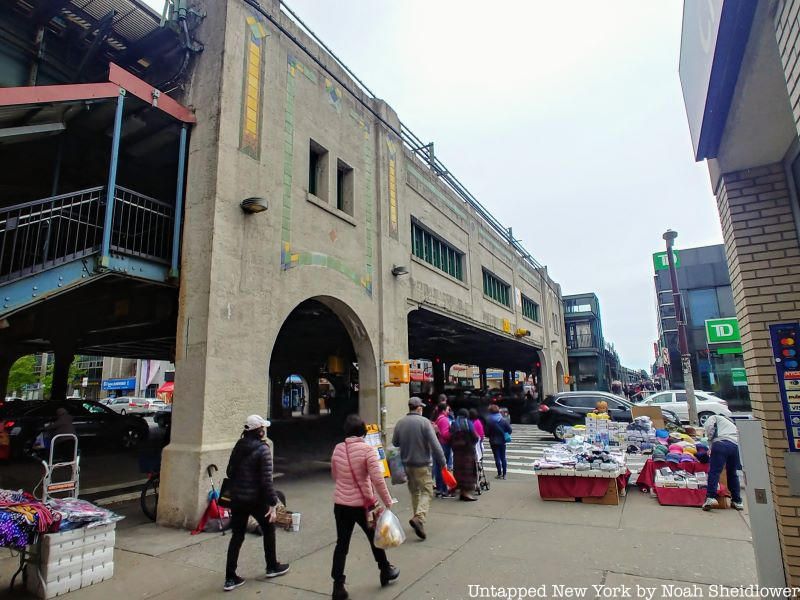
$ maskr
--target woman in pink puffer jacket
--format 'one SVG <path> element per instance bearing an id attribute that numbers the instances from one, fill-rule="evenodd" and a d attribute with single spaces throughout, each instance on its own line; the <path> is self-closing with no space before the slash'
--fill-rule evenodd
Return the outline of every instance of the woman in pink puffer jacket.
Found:
<path id="1" fill-rule="evenodd" d="M 374 529 L 367 523 L 365 506 L 377 506 L 376 491 L 386 508 L 392 507 L 392 499 L 384 479 L 377 450 L 365 442 L 366 426 L 358 415 L 352 414 L 347 417 L 344 428 L 346 440 L 336 445 L 331 460 L 333 477 L 335 482 L 334 503 L 334 513 L 337 531 L 337 543 L 334 551 L 331 575 L 334 581 L 332 600 L 346 600 L 349 596 L 344 586 L 345 582 L 344 569 L 354 526 L 358 524 L 365 533 L 369 541 L 373 555 L 380 569 L 380 582 L 383 587 L 399 577 L 399 569 L 390 564 L 384 550 L 374 547 Z"/>

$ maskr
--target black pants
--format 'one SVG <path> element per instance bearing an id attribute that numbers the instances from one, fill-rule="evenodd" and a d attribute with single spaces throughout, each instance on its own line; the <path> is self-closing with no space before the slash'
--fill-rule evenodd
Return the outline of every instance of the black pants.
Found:
<path id="1" fill-rule="evenodd" d="M 354 527 L 357 523 L 367 536 L 374 557 L 380 569 L 388 568 L 389 564 L 385 551 L 374 546 L 374 530 L 367 526 L 365 510 L 361 507 L 354 507 L 335 504 L 334 511 L 337 533 L 337 543 L 334 551 L 331 575 L 335 582 L 344 581 L 344 571 L 351 538 Z"/>
<path id="2" fill-rule="evenodd" d="M 230 578 L 236 575 L 239 554 L 245 535 L 248 521 L 250 514 L 256 519 L 262 531 L 265 558 L 267 569 L 277 566 L 275 534 L 275 528 L 273 523 L 269 523 L 265 515 L 267 510 L 266 506 L 243 505 L 231 504 L 231 526 L 232 536 L 228 548 L 226 568 L 226 578 Z"/>

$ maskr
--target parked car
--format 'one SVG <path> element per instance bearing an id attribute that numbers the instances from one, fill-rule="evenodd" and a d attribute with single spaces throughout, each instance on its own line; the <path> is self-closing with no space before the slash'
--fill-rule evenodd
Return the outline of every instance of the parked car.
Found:
<path id="1" fill-rule="evenodd" d="M 56 418 L 56 410 L 60 407 L 64 408 L 72 415 L 75 431 L 81 444 L 90 443 L 110 445 L 127 449 L 136 447 L 149 436 L 149 426 L 142 417 L 131 415 L 120 415 L 99 403 L 94 401 L 69 399 L 62 402 L 53 401 L 37 402 L 35 406 L 26 411 L 6 416 L 2 424 L 10 437 L 12 455 L 19 456 L 30 454 L 36 437 Z"/>
<path id="2" fill-rule="evenodd" d="M 660 406 L 673 412 L 684 422 L 689 422 L 688 403 L 686 399 L 686 392 L 682 390 L 669 390 L 652 395 L 636 403 L 640 405 L 649 405 Z M 709 417 L 715 414 L 720 414 L 730 418 L 732 414 L 728 407 L 726 401 L 708 392 L 695 390 L 695 393 L 699 424 L 702 426 Z"/>
<path id="3" fill-rule="evenodd" d="M 605 401 L 608 405 L 608 413 L 612 421 L 632 422 L 631 408 L 635 405 L 626 399 L 606 392 L 592 391 L 578 391 L 576 392 L 562 392 L 546 398 L 539 406 L 540 415 L 538 425 L 539 429 L 552 434 L 559 441 L 564 441 L 568 427 L 584 424 L 587 413 L 594 411 L 598 402 Z M 677 425 L 679 421 L 677 415 L 671 411 L 662 409 L 665 420 Z"/>
<path id="4" fill-rule="evenodd" d="M 161 407 L 165 406 L 165 401 L 152 398 L 129 397 L 124 396 L 112 399 L 107 404 L 108 408 L 122 415 L 131 414 L 140 414 L 144 415 L 154 413 Z"/>

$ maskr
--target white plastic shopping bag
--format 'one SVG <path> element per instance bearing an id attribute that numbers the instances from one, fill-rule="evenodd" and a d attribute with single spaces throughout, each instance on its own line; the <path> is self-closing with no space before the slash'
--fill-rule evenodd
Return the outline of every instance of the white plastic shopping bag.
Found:
<path id="1" fill-rule="evenodd" d="M 396 547 L 400 545 L 405 541 L 406 537 L 400 522 L 396 515 L 390 509 L 385 509 L 378 519 L 375 528 L 375 535 L 374 542 L 375 546 L 382 549 L 386 549 Z"/>

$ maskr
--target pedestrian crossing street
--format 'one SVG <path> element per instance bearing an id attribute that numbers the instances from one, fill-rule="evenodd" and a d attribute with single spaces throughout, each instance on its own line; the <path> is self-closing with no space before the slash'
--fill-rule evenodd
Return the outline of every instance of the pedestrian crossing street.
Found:
<path id="1" fill-rule="evenodd" d="M 533 461 L 542 457 L 545 448 L 557 443 L 552 435 L 539 429 L 537 425 L 531 425 L 513 424 L 512 441 L 507 446 L 506 452 L 508 465 L 507 473 L 533 475 Z M 484 453 L 483 464 L 487 477 L 491 480 L 496 474 L 496 469 L 494 465 L 494 460 L 488 440 L 484 441 Z"/>

